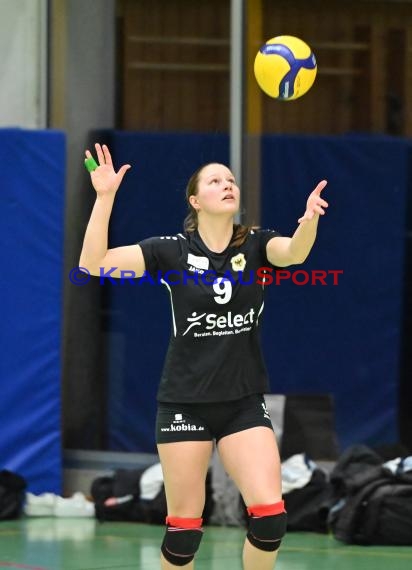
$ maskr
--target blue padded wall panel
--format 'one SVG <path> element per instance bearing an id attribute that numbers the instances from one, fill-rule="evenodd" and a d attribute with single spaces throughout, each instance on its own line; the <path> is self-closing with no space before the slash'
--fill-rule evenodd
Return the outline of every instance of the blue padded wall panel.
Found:
<path id="1" fill-rule="evenodd" d="M 304 213 L 307 196 L 319 181 L 325 178 L 329 182 L 322 195 L 330 204 L 326 217 L 320 219 L 317 241 L 304 265 L 289 269 L 340 269 L 344 271 L 337 286 L 297 286 L 288 281 L 270 288 L 265 310 L 263 342 L 273 389 L 277 393 L 332 393 L 335 399 L 338 435 L 342 448 L 357 441 L 372 445 L 398 442 L 398 400 L 401 315 L 402 311 L 406 192 L 408 183 L 408 149 L 405 141 L 387 137 L 344 136 L 338 137 L 264 136 L 262 147 L 262 198 L 263 226 L 276 228 L 285 235 L 292 235 L 297 225 L 297 218 Z"/>
<path id="2" fill-rule="evenodd" d="M 0 256 L 2 271 L 0 294 L 2 311 L 0 377 L 0 413 L 2 433 L 0 440 L 0 467 L 17 472 L 25 477 L 32 492 L 61 492 L 61 424 L 60 406 L 63 244 L 65 173 L 65 138 L 63 133 L 50 131 L 27 131 L 15 129 L 0 130 L 1 191 L 0 196 L 0 225 L 1 239 Z"/>
<path id="3" fill-rule="evenodd" d="M 262 226 L 276 228 L 286 235 L 291 235 L 304 208 L 307 196 L 319 179 L 328 178 L 329 184 L 323 195 L 331 202 L 328 214 L 321 221 L 316 246 L 305 264 L 296 269 L 344 270 L 338 285 L 299 287 L 289 283 L 269 287 L 264 319 L 263 343 L 273 393 L 331 393 L 335 399 L 338 435 L 342 447 L 360 441 L 371 444 L 397 441 L 398 388 L 407 172 L 407 148 L 403 140 L 381 137 L 276 137 L 264 136 L 262 150 Z M 160 287 L 106 284 L 109 369 L 109 447 L 118 450 L 154 451 L 155 396 L 170 330 L 170 310 L 167 292 Z M 133 164 L 117 197 L 111 223 L 110 246 L 116 246 L 135 242 L 146 237 L 178 232 L 185 213 L 184 188 L 190 174 L 201 164 L 213 160 L 228 162 L 228 138 L 221 136 L 127 133 L 113 133 L 111 145 L 117 167 L 126 162 Z"/>

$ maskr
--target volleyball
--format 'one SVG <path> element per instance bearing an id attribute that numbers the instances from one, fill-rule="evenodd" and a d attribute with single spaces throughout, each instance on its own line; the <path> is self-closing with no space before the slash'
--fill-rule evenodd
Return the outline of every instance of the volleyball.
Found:
<path id="1" fill-rule="evenodd" d="M 316 58 L 308 44 L 296 37 L 284 35 L 269 39 L 260 49 L 256 56 L 254 64 L 254 72 L 257 83 L 266 94 L 273 98 L 285 101 L 296 99 L 307 93 L 314 83 L 317 72 Z"/>

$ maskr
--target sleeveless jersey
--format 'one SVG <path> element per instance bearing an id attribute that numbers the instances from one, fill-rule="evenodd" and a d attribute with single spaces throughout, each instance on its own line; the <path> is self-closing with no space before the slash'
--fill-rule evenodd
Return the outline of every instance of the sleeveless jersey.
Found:
<path id="1" fill-rule="evenodd" d="M 272 267 L 266 258 L 266 243 L 279 234 L 272 230 L 251 230 L 240 247 L 228 246 L 221 254 L 209 250 L 196 230 L 171 236 L 153 237 L 140 242 L 146 266 L 146 277 L 162 283 L 169 290 L 172 315 L 172 331 L 157 396 L 158 401 L 179 403 L 214 402 L 235 400 L 256 393 L 266 393 L 269 389 L 268 378 L 262 355 L 259 338 L 259 326 L 264 305 L 264 268 Z"/>

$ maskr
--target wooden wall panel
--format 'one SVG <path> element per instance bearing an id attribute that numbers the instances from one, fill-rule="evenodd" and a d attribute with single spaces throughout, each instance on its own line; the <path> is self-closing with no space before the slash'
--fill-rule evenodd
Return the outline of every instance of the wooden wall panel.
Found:
<path id="1" fill-rule="evenodd" d="M 123 101 L 122 128 L 146 130 L 212 131 L 227 131 L 229 116 L 229 60 L 230 0 L 124 0 L 121 4 L 121 14 L 124 24 Z"/>
<path id="2" fill-rule="evenodd" d="M 247 73 L 249 102 L 247 113 L 249 127 L 255 132 L 257 126 L 265 133 L 336 134 L 357 131 L 412 136 L 412 31 L 412 2 L 397 2 L 366 0 L 293 0 L 247 0 L 249 13 L 253 7 L 260 10 L 261 32 L 254 42 L 250 35 L 246 39 L 249 65 L 253 64 L 250 54 L 252 49 L 258 50 L 263 41 L 280 34 L 296 35 L 307 41 L 314 50 L 318 63 L 318 77 L 310 92 L 297 101 L 283 102 L 271 99 L 258 88 L 251 73 Z M 230 0 L 119 0 L 122 35 L 120 39 L 122 57 L 121 72 L 122 78 L 121 127 L 126 129 L 196 131 L 229 131 L 229 68 Z"/>
<path id="3" fill-rule="evenodd" d="M 309 3 L 304 0 L 294 0 L 292 7 L 287 0 L 264 0 L 265 24 L 265 39 L 285 33 L 305 39 L 313 48 L 318 62 L 318 77 L 312 90 L 300 100 L 281 104 L 264 96 L 262 121 L 264 132 L 297 132 L 327 134 L 335 134 L 354 131 L 385 133 L 410 136 L 412 132 L 410 121 L 411 114 L 410 81 L 412 65 L 412 55 L 408 41 L 412 27 L 412 2 L 401 3 L 367 0 L 350 0 L 343 2 L 336 0 L 313 0 Z"/>

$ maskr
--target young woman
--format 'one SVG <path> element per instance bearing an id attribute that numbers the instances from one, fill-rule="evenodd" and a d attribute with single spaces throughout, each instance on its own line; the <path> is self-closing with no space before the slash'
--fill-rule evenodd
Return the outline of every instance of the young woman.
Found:
<path id="1" fill-rule="evenodd" d="M 249 527 L 243 550 L 243 570 L 271 570 L 274 566 L 279 546 L 286 529 L 286 515 L 281 494 L 280 460 L 275 437 L 263 397 L 269 386 L 258 338 L 260 317 L 263 307 L 262 267 L 283 267 L 304 262 L 314 244 L 319 217 L 328 205 L 320 196 L 327 181 L 321 181 L 309 196 L 305 211 L 293 236 L 283 237 L 273 230 L 255 230 L 233 223 L 239 207 L 240 192 L 230 168 L 218 163 L 207 164 L 193 174 L 187 186 L 188 213 L 184 233 L 146 239 L 135 245 L 108 249 L 108 225 L 116 192 L 129 166 L 124 164 L 116 174 L 108 147 L 95 144 L 99 165 L 90 175 L 97 197 L 85 235 L 79 264 L 93 274 L 99 276 L 101 269 L 118 268 L 111 276 L 121 277 L 121 271 L 133 271 L 137 278 L 146 274 L 162 279 L 170 294 L 172 311 L 172 333 L 159 388 L 156 433 L 158 450 L 163 470 L 168 512 L 166 530 L 161 549 L 161 566 L 163 570 L 179 568 L 193 569 L 195 555 L 202 537 L 202 515 L 205 499 L 205 480 L 215 440 L 223 466 L 239 489 L 249 513 Z M 86 160 L 93 156 L 86 150 Z"/>

